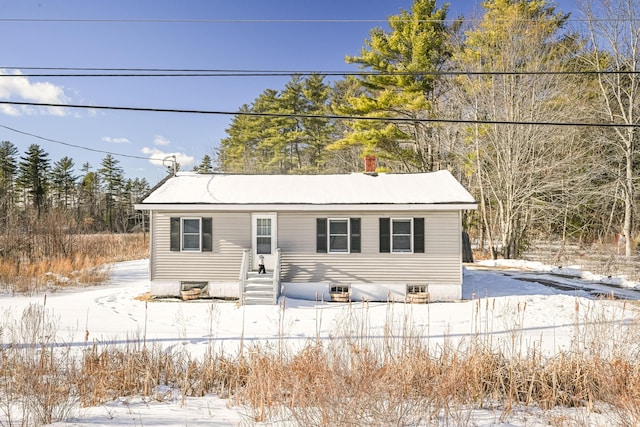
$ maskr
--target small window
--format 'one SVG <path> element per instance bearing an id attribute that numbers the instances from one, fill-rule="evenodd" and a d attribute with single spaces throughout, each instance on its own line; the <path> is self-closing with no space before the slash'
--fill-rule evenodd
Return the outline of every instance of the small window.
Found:
<path id="1" fill-rule="evenodd" d="M 199 218 L 195 217 L 190 218 L 170 217 L 170 250 L 176 252 L 184 251 L 191 252 L 212 252 L 212 247 L 213 243 L 212 236 L 212 218 L 206 217 Z"/>
<path id="2" fill-rule="evenodd" d="M 182 218 L 182 251 L 200 251 L 200 247 L 201 237 L 200 233 L 201 227 L 201 223 L 200 218 Z"/>
<path id="3" fill-rule="evenodd" d="M 424 218 L 389 218 L 381 217 L 379 220 L 379 237 L 380 253 L 425 253 L 425 223 Z"/>
<path id="4" fill-rule="evenodd" d="M 329 241 L 329 253 L 349 253 L 349 219 L 329 219 L 328 222 L 329 231 L 328 235 Z"/>
<path id="5" fill-rule="evenodd" d="M 316 248 L 318 253 L 361 253 L 361 231 L 360 218 L 316 218 Z"/>
<path id="6" fill-rule="evenodd" d="M 391 219 L 391 252 L 412 252 L 412 219 Z"/>

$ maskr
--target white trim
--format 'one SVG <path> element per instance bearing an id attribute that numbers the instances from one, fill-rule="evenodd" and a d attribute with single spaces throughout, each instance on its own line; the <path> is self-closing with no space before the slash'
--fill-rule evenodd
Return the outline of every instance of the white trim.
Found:
<path id="1" fill-rule="evenodd" d="M 414 253 L 414 246 L 413 242 L 414 238 L 414 218 L 400 217 L 396 218 L 390 217 L 390 228 L 389 232 L 390 236 L 390 253 L 395 254 L 410 254 Z M 393 246 L 394 240 L 393 225 L 394 221 L 409 221 L 410 228 L 409 239 L 409 251 L 394 251 L 394 244 Z M 400 234 L 397 236 L 405 236 L 404 234 Z"/>
<path id="2" fill-rule="evenodd" d="M 351 254 L 351 246 L 350 248 L 351 239 L 350 218 L 327 218 L 327 228 L 326 232 L 327 236 L 327 254 Z M 331 251 L 331 236 L 330 229 L 331 229 L 330 225 L 331 221 L 345 221 L 347 225 L 346 242 L 347 240 L 347 251 Z"/>
<path id="3" fill-rule="evenodd" d="M 276 250 L 278 246 L 277 241 L 277 213 L 273 212 L 256 212 L 251 215 L 251 245 L 252 263 L 251 268 L 257 271 L 258 267 L 257 240 L 257 219 L 269 219 L 271 223 L 270 225 L 271 229 L 271 254 L 263 254 L 264 256 L 265 266 L 268 271 L 273 269 L 275 265 Z"/>
<path id="4" fill-rule="evenodd" d="M 207 212 L 220 211 L 245 212 L 245 211 L 254 212 L 272 211 L 276 212 L 291 211 L 387 211 L 440 211 L 463 210 L 473 210 L 477 209 L 477 204 L 473 203 L 467 204 L 328 204 L 324 205 L 312 204 L 267 204 L 263 205 L 259 204 L 137 204 L 133 206 L 138 210 L 182 212 L 193 211 Z"/>
<path id="5" fill-rule="evenodd" d="M 197 253 L 202 252 L 202 217 L 180 217 L 180 252 Z M 198 220 L 198 249 L 185 249 L 184 246 L 184 224 L 183 226 L 185 220 Z M 195 233 L 189 233 L 190 236 Z"/>

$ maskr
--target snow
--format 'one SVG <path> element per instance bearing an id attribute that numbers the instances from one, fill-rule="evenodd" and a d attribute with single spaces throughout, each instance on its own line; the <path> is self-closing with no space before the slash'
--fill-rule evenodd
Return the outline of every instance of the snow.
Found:
<path id="1" fill-rule="evenodd" d="M 325 205 L 332 204 L 371 204 L 378 205 L 401 204 L 431 205 L 436 204 L 462 204 L 475 205 L 475 199 L 447 170 L 437 172 L 409 174 L 379 174 L 375 175 L 359 173 L 326 175 L 240 175 L 181 173 L 169 179 L 152 193 L 140 204 L 136 208 L 145 209 L 145 206 L 157 204 L 211 204 L 215 205 L 240 204 L 274 204 L 278 205 L 297 204 Z"/>
<path id="2" fill-rule="evenodd" d="M 65 290 L 43 296 L 0 296 L 0 306 L 6 319 L 19 319 L 23 310 L 31 304 L 43 304 L 58 321 L 59 341 L 80 349 L 93 343 L 112 344 L 143 338 L 149 343 L 160 345 L 168 351 L 187 351 L 194 357 L 202 356 L 209 347 L 232 354 L 238 350 L 241 342 L 266 343 L 283 340 L 294 349 L 305 345 L 310 337 L 328 340 L 348 313 L 366 315 L 372 336 L 381 335 L 391 315 L 393 319 L 411 318 L 414 326 L 435 342 L 447 340 L 461 340 L 479 334 L 491 334 L 496 345 L 509 341 L 514 331 L 522 333 L 523 341 L 549 354 L 568 349 L 574 332 L 577 308 L 588 308 L 598 303 L 615 310 L 615 301 L 598 301 L 591 291 L 603 278 L 581 272 L 578 266 L 560 269 L 562 276 L 556 267 L 523 263 L 480 263 L 464 268 L 463 301 L 420 305 L 375 303 L 343 304 L 287 299 L 274 306 L 240 306 L 234 302 L 203 300 L 188 302 L 170 300 L 146 302 L 136 298 L 149 291 L 148 260 L 114 263 L 110 281 L 102 286 Z M 227 401 L 212 395 L 184 400 L 172 390 L 158 390 L 162 398 L 123 398 L 102 406 L 78 409 L 72 420 L 57 423 L 58 426 L 186 426 L 237 425 L 246 422 L 239 409 L 228 407 Z M 508 423 L 501 421 L 499 412 L 475 410 L 470 414 L 472 426 L 527 426 L 546 425 L 547 413 L 543 417 L 529 409 L 514 412 Z M 575 289 L 558 289 L 528 280 L 537 277 L 571 283 Z M 632 293 L 638 284 L 618 278 L 619 290 Z M 598 416 L 582 414 L 583 409 L 573 409 L 569 416 L 579 420 Z"/>

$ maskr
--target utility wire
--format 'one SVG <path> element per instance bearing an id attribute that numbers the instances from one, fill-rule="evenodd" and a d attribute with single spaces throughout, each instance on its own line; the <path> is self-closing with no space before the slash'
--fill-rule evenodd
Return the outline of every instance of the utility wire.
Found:
<path id="1" fill-rule="evenodd" d="M 521 75 L 579 75 L 640 74 L 640 70 L 619 70 L 535 71 L 458 71 L 450 70 L 428 71 L 352 71 L 288 70 L 250 70 L 180 69 L 148 68 L 83 68 L 77 67 L 59 68 L 37 67 L 4 67 L 0 66 L 0 70 L 24 70 L 39 71 L 43 70 L 68 71 L 74 73 L 46 73 L 6 74 L 0 73 L 0 77 L 274 77 L 298 75 L 303 76 L 317 75 L 326 76 L 445 76 L 498 76 Z M 86 71 L 81 74 L 75 71 Z"/>
<path id="2" fill-rule="evenodd" d="M 639 128 L 640 124 L 612 123 L 559 122 L 534 121 L 479 120 L 443 118 L 414 118 L 392 117 L 376 117 L 323 114 L 297 114 L 239 111 L 234 112 L 210 110 L 179 109 L 137 107 L 107 106 L 70 104 L 44 103 L 10 101 L 0 100 L 0 104 L 23 106 L 74 108 L 90 109 L 166 113 L 178 113 L 189 114 L 269 117 L 339 120 L 357 120 L 413 124 L 418 123 L 438 123 L 471 124 L 544 126 L 595 127 Z"/>
<path id="3" fill-rule="evenodd" d="M 300 23 L 311 24 L 357 24 L 361 23 L 368 24 L 389 24 L 389 18 L 379 19 L 115 19 L 51 18 L 0 18 L 0 22 L 25 23 L 99 23 L 146 24 L 254 24 L 296 24 Z M 451 23 L 459 23 L 466 22 L 475 23 L 482 22 L 484 18 L 471 18 L 457 17 L 459 18 L 442 19 L 423 19 L 419 20 L 407 19 L 393 19 L 394 22 Z M 594 18 L 569 18 L 565 22 L 580 22 L 584 23 L 593 22 L 619 22 L 640 21 L 640 19 Z M 519 22 L 539 22 L 539 19 L 530 19 L 520 18 Z"/>
<path id="4" fill-rule="evenodd" d="M 45 141 L 63 145 L 88 151 L 111 155 L 115 156 L 146 160 L 151 160 L 151 158 L 147 157 L 132 155 L 125 154 L 102 150 L 92 148 L 69 143 L 41 136 L 31 133 L 23 131 L 4 125 L 0 124 L 0 128 L 3 128 L 12 132 L 20 134 L 38 139 Z"/>

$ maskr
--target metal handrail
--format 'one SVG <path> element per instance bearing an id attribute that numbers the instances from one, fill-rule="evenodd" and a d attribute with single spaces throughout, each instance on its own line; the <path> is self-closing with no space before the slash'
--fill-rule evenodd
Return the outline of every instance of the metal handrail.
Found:
<path id="1" fill-rule="evenodd" d="M 248 271 L 249 271 L 249 267 L 250 249 L 243 249 L 243 253 L 239 281 L 239 301 L 240 305 L 244 305 L 244 293 Z"/>
<path id="2" fill-rule="evenodd" d="M 276 250 L 276 258 L 274 267 L 273 272 L 273 305 L 277 304 L 280 293 L 280 279 L 281 257 L 281 251 L 278 247 Z"/>

